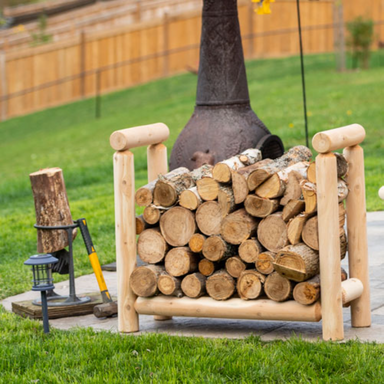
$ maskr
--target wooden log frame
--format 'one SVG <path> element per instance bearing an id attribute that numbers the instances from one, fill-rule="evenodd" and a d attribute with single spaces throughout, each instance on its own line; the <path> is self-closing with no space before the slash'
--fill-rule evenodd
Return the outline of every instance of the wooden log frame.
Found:
<path id="1" fill-rule="evenodd" d="M 329 184 L 329 174 L 325 177 L 324 167 L 327 171 L 335 166 L 324 166 L 323 162 L 316 161 L 316 178 L 318 193 L 318 215 L 324 219 L 319 221 L 320 267 L 322 279 L 321 307 L 319 302 L 307 306 L 291 301 L 280 303 L 267 300 L 244 301 L 235 297 L 227 301 L 217 301 L 208 297 L 201 297 L 197 299 L 169 297 L 162 296 L 147 298 L 141 297 L 137 298 L 130 288 L 129 279 L 136 262 L 135 242 L 134 184 L 133 155 L 127 150 L 114 154 L 115 184 L 116 241 L 119 300 L 119 332 L 134 332 L 139 330 L 138 321 L 138 313 L 147 315 L 172 316 L 205 317 L 318 322 L 323 316 L 323 340 L 339 340 L 343 338 L 343 324 L 341 310 L 342 296 L 341 283 L 335 285 L 335 264 L 340 264 L 340 259 L 334 256 L 339 250 L 338 238 L 334 237 L 329 241 L 330 227 L 338 228 L 339 224 L 337 215 L 330 216 L 330 212 L 336 212 L 337 203 L 335 183 L 331 190 Z M 320 154 L 350 146 L 344 152 L 350 165 L 355 160 L 353 173 L 350 168 L 347 179 L 350 191 L 347 201 L 347 213 L 352 215 L 346 221 L 350 239 L 349 254 L 352 278 L 359 274 L 363 292 L 360 297 L 359 289 L 354 289 L 354 293 L 347 293 L 352 300 L 352 326 L 370 326 L 370 312 L 367 249 L 365 219 L 363 158 L 361 148 L 357 146 L 365 137 L 364 128 L 355 124 L 350 126 L 322 132 L 319 140 L 321 145 L 317 146 L 314 136 L 313 146 Z M 352 153 L 350 158 L 345 154 Z M 129 149 L 136 145 L 128 145 Z M 331 290 L 336 287 L 336 293 Z M 324 291 L 330 293 L 324 295 Z M 333 205 L 328 201 L 333 201 Z"/>

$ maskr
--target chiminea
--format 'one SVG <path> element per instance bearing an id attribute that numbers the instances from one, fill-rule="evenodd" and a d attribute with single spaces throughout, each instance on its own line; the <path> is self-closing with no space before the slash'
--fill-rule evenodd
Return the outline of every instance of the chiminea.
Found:
<path id="1" fill-rule="evenodd" d="M 196 103 L 194 113 L 176 141 L 171 154 L 170 163 L 171 170 L 181 166 L 185 166 L 192 170 L 207 162 L 213 164 L 237 154 L 249 148 L 259 148 L 262 152 L 264 158 L 275 158 L 281 156 L 285 150 L 279 137 L 272 135 L 250 107 L 250 103 L 237 10 L 237 0 L 204 0 L 202 19 L 202 29 Z"/>

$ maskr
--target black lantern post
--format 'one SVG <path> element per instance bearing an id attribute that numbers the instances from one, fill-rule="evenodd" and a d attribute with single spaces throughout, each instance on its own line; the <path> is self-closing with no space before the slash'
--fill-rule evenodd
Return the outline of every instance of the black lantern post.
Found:
<path id="1" fill-rule="evenodd" d="M 54 257 L 50 254 L 40 254 L 31 256 L 28 260 L 23 263 L 26 265 L 31 265 L 33 274 L 33 284 L 32 291 L 41 291 L 41 297 L 43 320 L 44 333 L 49 333 L 48 311 L 47 304 L 47 298 L 46 291 L 54 289 L 52 274 L 52 264 L 58 263 L 58 259 Z"/>

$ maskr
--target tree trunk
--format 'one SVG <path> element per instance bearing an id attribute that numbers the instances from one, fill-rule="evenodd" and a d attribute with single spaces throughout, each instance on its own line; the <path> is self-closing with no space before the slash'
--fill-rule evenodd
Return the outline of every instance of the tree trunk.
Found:
<path id="1" fill-rule="evenodd" d="M 245 201 L 244 205 L 245 209 L 251 216 L 256 217 L 263 218 L 271 214 L 277 210 L 279 206 L 279 199 L 268 199 L 259 197 L 255 195 L 248 195 Z"/>
<path id="2" fill-rule="evenodd" d="M 281 302 L 288 300 L 292 298 L 294 283 L 287 278 L 283 277 L 278 272 L 274 272 L 267 276 L 264 286 L 264 291 L 268 298 L 274 301 Z"/>
<path id="3" fill-rule="evenodd" d="M 207 201 L 199 206 L 196 212 L 196 222 L 198 227 L 202 233 L 208 236 L 215 235 L 219 235 L 221 227 L 222 219 L 222 215 L 220 207 L 218 203 L 214 201 Z"/>
<path id="4" fill-rule="evenodd" d="M 199 233 L 195 233 L 191 238 L 188 245 L 192 252 L 197 253 L 202 252 L 203 246 L 206 239 L 207 238 L 203 235 Z"/>
<path id="5" fill-rule="evenodd" d="M 207 278 L 206 283 L 206 289 L 209 296 L 216 300 L 225 300 L 231 297 L 235 290 L 235 280 L 224 270 L 219 270 L 212 275 Z"/>
<path id="6" fill-rule="evenodd" d="M 198 254 L 194 254 L 188 247 L 178 247 L 170 250 L 167 254 L 165 258 L 165 268 L 168 273 L 172 276 L 177 277 L 183 276 L 189 273 L 196 272 L 198 265 L 200 259 Z"/>
<path id="7" fill-rule="evenodd" d="M 155 265 L 148 265 L 146 266 L 141 266 L 135 269 L 132 273 L 130 277 L 130 286 L 132 290 L 137 296 L 142 297 L 150 297 L 156 295 L 158 291 L 158 279 L 161 273 L 164 272 L 164 267 Z"/>
<path id="8" fill-rule="evenodd" d="M 277 254 L 273 252 L 267 251 L 266 251 L 259 254 L 256 260 L 255 265 L 257 271 L 265 275 L 268 275 L 274 272 L 274 268 L 273 263 L 275 262 L 276 256 Z"/>
<path id="9" fill-rule="evenodd" d="M 257 271 L 253 270 L 247 270 L 242 272 L 238 279 L 237 284 L 237 291 L 241 299 L 246 300 L 250 300 L 258 298 L 261 294 L 263 290 L 263 285 L 265 281 L 265 277 Z"/>
<path id="10" fill-rule="evenodd" d="M 47 168 L 30 174 L 30 179 L 34 198 L 36 217 L 36 224 L 43 226 L 53 226 L 72 225 L 73 223 L 66 191 L 62 170 L 59 168 Z M 68 236 L 65 230 L 39 230 L 37 232 L 37 253 L 45 253 L 56 252 L 68 246 Z M 76 235 L 76 229 L 73 232 L 73 239 Z"/>
<path id="11" fill-rule="evenodd" d="M 252 238 L 242 242 L 239 248 L 239 255 L 242 260 L 247 263 L 255 263 L 259 255 L 263 250 L 263 248 L 259 242 L 256 238 Z"/>
<path id="12" fill-rule="evenodd" d="M 288 237 L 287 226 L 285 222 L 282 218 L 282 212 L 276 212 L 263 219 L 260 223 L 258 229 L 257 236 L 261 244 L 268 250 L 272 252 L 277 252 L 288 244 Z"/>
<path id="13" fill-rule="evenodd" d="M 179 200 L 180 207 L 181 206 L 192 211 L 197 209 L 200 205 L 202 202 L 202 200 L 199 194 L 198 195 L 197 187 L 193 187 L 189 189 L 182 192 L 181 192 Z"/>
<path id="14" fill-rule="evenodd" d="M 238 278 L 243 271 L 247 269 L 247 265 L 237 256 L 232 256 L 234 257 L 231 257 L 226 260 L 225 267 L 227 271 L 232 277 L 237 278 Z"/>
<path id="15" fill-rule="evenodd" d="M 305 203 L 303 200 L 299 200 L 291 199 L 284 207 L 282 217 L 285 222 L 287 222 L 291 219 L 300 214 L 305 208 Z"/>
<path id="16" fill-rule="evenodd" d="M 197 298 L 203 296 L 206 292 L 206 277 L 204 276 L 200 273 L 194 273 L 184 277 L 181 284 L 182 291 L 183 291 L 185 295 L 191 298 Z"/>
<path id="17" fill-rule="evenodd" d="M 206 239 L 203 246 L 202 252 L 205 258 L 211 261 L 216 262 L 220 261 L 225 260 L 229 257 L 235 255 L 237 251 L 237 247 L 233 245 L 227 243 L 219 236 L 211 236 Z"/>
<path id="18" fill-rule="evenodd" d="M 182 297 L 183 293 L 181 289 L 181 279 L 176 277 L 172 276 L 165 272 L 162 272 L 158 279 L 158 288 L 161 293 L 168 296 Z"/>
<path id="19" fill-rule="evenodd" d="M 142 261 L 146 263 L 153 264 L 158 263 L 163 260 L 168 250 L 168 245 L 163 237 L 160 232 L 159 228 L 151 228 L 143 231 L 140 235 L 138 239 L 137 246 L 137 250 L 138 254 Z"/>

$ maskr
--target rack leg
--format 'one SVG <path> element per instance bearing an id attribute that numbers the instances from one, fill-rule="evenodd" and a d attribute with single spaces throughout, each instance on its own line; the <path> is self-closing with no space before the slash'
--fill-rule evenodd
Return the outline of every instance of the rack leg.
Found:
<path id="1" fill-rule="evenodd" d="M 139 330 L 139 319 L 134 307 L 135 301 L 137 297 L 130 288 L 129 280 L 131 274 L 136 266 L 136 241 L 135 218 L 135 205 L 134 201 L 135 187 L 134 164 L 134 155 L 129 151 L 124 151 L 114 153 L 114 181 L 115 203 L 116 258 L 117 268 L 118 290 L 118 328 L 120 332 L 135 332 Z"/>
<path id="2" fill-rule="evenodd" d="M 353 327 L 369 327 L 371 323 L 370 293 L 369 280 L 368 251 L 367 239 L 366 218 L 365 184 L 364 169 L 364 154 L 363 150 L 359 145 L 344 148 L 344 155 L 349 165 L 347 180 L 349 188 L 349 194 L 346 201 L 348 241 L 349 270 L 351 278 L 357 278 L 363 283 L 364 289 L 363 294 L 357 299 L 351 302 L 351 315 Z"/>
<path id="3" fill-rule="evenodd" d="M 336 159 L 335 155 L 331 153 L 319 154 L 316 159 L 317 191 L 319 239 L 320 265 L 321 289 L 322 322 L 323 336 L 323 340 L 343 340 L 344 336 L 340 271 L 340 249 L 338 207 L 338 197 Z"/>

